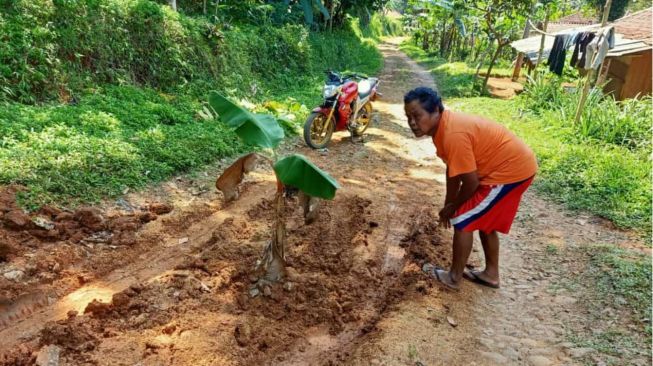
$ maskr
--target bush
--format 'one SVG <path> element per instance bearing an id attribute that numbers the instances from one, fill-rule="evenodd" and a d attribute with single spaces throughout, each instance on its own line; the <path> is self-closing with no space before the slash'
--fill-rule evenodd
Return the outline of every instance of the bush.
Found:
<path id="1" fill-rule="evenodd" d="M 580 95 L 580 87 L 572 92 L 566 92 L 563 87 L 561 79 L 555 75 L 539 73 L 535 78 L 529 79 L 522 98 L 522 106 L 526 109 L 545 119 L 553 125 L 569 132 L 568 138 L 578 141 L 590 140 L 599 143 L 607 143 L 626 147 L 632 150 L 642 150 L 650 153 L 651 145 L 651 120 L 653 120 L 653 101 L 650 96 L 618 102 L 610 95 L 604 95 L 599 89 L 594 89 L 589 95 L 579 123 L 573 124 Z"/>

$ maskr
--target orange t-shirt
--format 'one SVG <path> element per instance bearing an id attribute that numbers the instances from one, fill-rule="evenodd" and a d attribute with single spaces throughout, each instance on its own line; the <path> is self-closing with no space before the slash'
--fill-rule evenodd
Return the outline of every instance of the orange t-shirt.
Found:
<path id="1" fill-rule="evenodd" d="M 433 140 L 437 150 L 437 156 L 443 160 L 448 168 L 449 178 L 462 174 L 477 171 L 481 184 L 487 185 L 515 183 L 526 179 L 534 175 L 537 170 L 537 163 L 534 153 L 527 145 L 501 124 L 476 116 L 445 110 L 442 114 L 438 128 Z"/>

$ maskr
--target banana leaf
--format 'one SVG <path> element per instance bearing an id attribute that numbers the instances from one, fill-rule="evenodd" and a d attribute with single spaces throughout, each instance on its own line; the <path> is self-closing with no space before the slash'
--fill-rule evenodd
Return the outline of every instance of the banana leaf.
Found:
<path id="1" fill-rule="evenodd" d="M 218 114 L 220 119 L 230 127 L 234 128 L 236 133 L 245 143 L 265 148 L 273 148 L 277 146 L 284 137 L 284 132 L 274 117 L 262 114 L 254 114 L 242 108 L 217 92 L 213 91 L 209 97 L 209 103 Z"/>
<path id="2" fill-rule="evenodd" d="M 309 161 L 305 156 L 298 154 L 294 154 L 277 161 L 274 166 L 274 170 L 278 179 L 285 185 L 295 187 L 310 196 L 326 199 L 333 199 L 337 190 L 340 186 L 335 179 Z"/>

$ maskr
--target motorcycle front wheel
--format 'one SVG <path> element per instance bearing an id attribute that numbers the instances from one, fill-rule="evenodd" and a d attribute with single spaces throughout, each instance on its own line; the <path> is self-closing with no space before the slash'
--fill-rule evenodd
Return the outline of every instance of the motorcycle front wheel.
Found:
<path id="1" fill-rule="evenodd" d="M 319 112 L 312 112 L 309 116 L 304 126 L 304 138 L 307 145 L 314 149 L 321 149 L 327 146 L 330 141 L 336 125 L 333 122 L 333 117 L 331 120 L 327 120 L 328 116 Z"/>
<path id="2" fill-rule="evenodd" d="M 357 117 L 356 123 L 357 127 L 353 131 L 354 136 L 358 137 L 362 135 L 370 125 L 372 117 L 372 104 L 368 101 L 361 109 Z"/>

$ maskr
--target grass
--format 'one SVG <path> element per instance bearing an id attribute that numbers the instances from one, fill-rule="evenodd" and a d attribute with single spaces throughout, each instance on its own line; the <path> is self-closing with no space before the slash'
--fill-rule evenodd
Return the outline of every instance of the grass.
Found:
<path id="1" fill-rule="evenodd" d="M 591 315 L 587 324 L 569 335 L 570 340 L 580 347 L 590 347 L 602 353 L 618 358 L 607 364 L 619 365 L 626 359 L 650 359 L 651 329 L 651 271 L 650 256 L 630 250 L 617 248 L 611 245 L 593 245 L 582 249 L 586 261 L 585 270 L 581 272 L 580 278 L 575 279 L 573 283 L 585 283 L 587 288 L 581 293 Z M 620 315 L 606 319 L 605 310 L 610 309 Z"/>
<path id="2" fill-rule="evenodd" d="M 85 40 L 80 45 L 96 50 L 96 59 L 122 63 L 120 69 L 101 69 L 91 78 L 86 62 L 58 58 L 56 50 L 75 51 L 78 46 L 75 42 L 60 43 L 74 38 L 82 25 L 94 27 L 93 2 L 84 3 L 83 11 L 74 21 L 52 29 L 32 47 L 46 47 L 55 69 L 38 66 L 42 88 L 28 78 L 21 85 L 4 78 L 0 67 L 0 90 L 4 93 L 0 103 L 0 184 L 21 184 L 29 189 L 20 195 L 20 203 L 26 208 L 35 209 L 44 204 L 72 206 L 118 196 L 128 188 L 137 189 L 181 173 L 195 170 L 222 158 L 242 152 L 244 148 L 234 134 L 221 126 L 207 107 L 206 98 L 210 90 L 216 89 L 256 111 L 275 114 L 291 121 L 285 132 L 290 132 L 302 123 L 309 111 L 320 99 L 325 69 L 343 70 L 348 69 L 373 75 L 382 67 L 382 58 L 373 40 L 359 37 L 362 32 L 354 23 L 350 28 L 327 33 L 308 32 L 303 26 L 287 25 L 280 27 L 236 26 L 209 34 L 219 36 L 219 40 L 205 40 L 207 21 L 169 12 L 166 6 L 147 1 L 131 2 L 103 0 L 114 11 L 117 35 L 110 26 L 101 37 L 122 37 L 119 43 L 103 43 L 101 39 Z M 171 37 L 157 43 L 176 42 L 175 62 L 157 62 L 158 54 L 145 52 L 135 37 L 154 37 L 145 28 L 138 34 L 122 31 L 139 25 L 130 24 L 128 13 L 134 7 L 147 19 L 160 15 L 168 27 L 155 29 L 161 37 Z M 67 19 L 58 7 L 40 7 L 21 0 L 22 11 L 0 19 L 0 25 L 11 28 L 16 36 L 27 26 L 26 17 L 37 23 L 52 18 Z M 10 36 L 13 46 L 0 52 L 0 59 L 10 58 L 15 63 L 25 62 L 15 53 L 24 48 L 21 38 Z M 74 101 L 61 100 L 56 91 L 60 89 L 75 96 Z M 193 35 L 186 38 L 174 38 L 181 34 Z M 16 68 L 28 74 L 30 68 Z M 31 93 L 34 88 L 47 92 Z M 61 86 L 63 78 L 70 82 Z M 130 59 L 120 58 L 125 53 Z M 38 27 L 51 27 L 44 23 Z"/>

